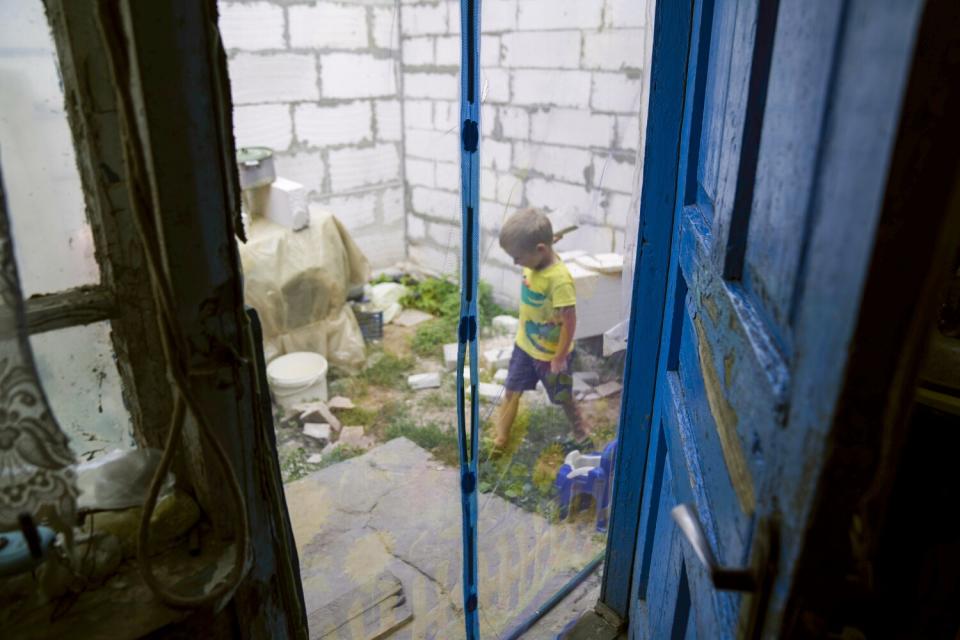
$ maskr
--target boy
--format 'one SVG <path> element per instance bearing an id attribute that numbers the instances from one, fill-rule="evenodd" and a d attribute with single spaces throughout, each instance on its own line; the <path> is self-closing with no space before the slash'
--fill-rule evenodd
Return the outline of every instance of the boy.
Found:
<path id="1" fill-rule="evenodd" d="M 499 237 L 501 247 L 523 271 L 518 331 L 508 370 L 505 393 L 495 427 L 494 449 L 502 452 L 507 443 L 523 391 L 535 389 L 538 380 L 542 382 L 552 403 L 561 405 L 572 425 L 575 438 L 580 441 L 588 435 L 572 393 L 571 354 L 576 323 L 576 296 L 573 280 L 568 270 L 552 248 L 554 239 L 551 222 L 543 213 L 534 209 L 526 209 L 514 213 L 504 224 Z"/>

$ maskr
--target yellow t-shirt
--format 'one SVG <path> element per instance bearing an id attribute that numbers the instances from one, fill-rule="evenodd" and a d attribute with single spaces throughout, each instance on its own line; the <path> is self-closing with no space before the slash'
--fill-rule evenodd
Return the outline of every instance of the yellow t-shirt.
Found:
<path id="1" fill-rule="evenodd" d="M 523 269 L 523 276 L 519 314 L 519 325 L 515 344 L 536 360 L 549 361 L 556 355 L 560 340 L 562 326 L 556 316 L 557 309 L 576 305 L 576 296 L 573 278 L 564 263 L 559 261 L 541 270 Z"/>

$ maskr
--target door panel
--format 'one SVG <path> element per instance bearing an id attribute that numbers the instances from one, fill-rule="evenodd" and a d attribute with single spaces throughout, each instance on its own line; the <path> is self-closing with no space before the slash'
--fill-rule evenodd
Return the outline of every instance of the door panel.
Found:
<path id="1" fill-rule="evenodd" d="M 821 216 L 817 200 L 824 169 L 839 57 L 844 48 L 849 0 L 693 0 L 674 212 L 654 212 L 673 217 L 673 233 L 651 425 L 658 425 L 649 441 L 637 540 L 630 631 L 631 638 L 737 638 L 749 623 L 745 604 L 765 601 L 755 595 L 717 589 L 712 575 L 672 520 L 671 510 L 680 503 L 695 507 L 707 543 L 720 566 L 748 569 L 782 522 L 793 547 L 803 534 L 802 505 L 788 497 L 806 494 L 817 473 L 825 430 L 809 428 L 811 414 L 829 421 L 840 380 L 832 369 L 843 364 L 845 351 L 836 351 L 817 368 L 809 366 L 809 358 L 850 328 L 857 307 L 847 304 L 864 279 L 868 254 L 823 253 L 816 233 L 822 224 L 853 236 L 880 213 L 878 207 L 849 220 Z M 846 294 L 815 323 L 810 322 L 809 294 L 827 292 L 813 270 L 832 269 L 837 273 L 829 294 Z M 834 375 L 832 393 L 794 396 L 795 389 L 823 388 L 824 375 Z M 860 169 L 872 185 L 883 172 L 882 161 Z M 781 561 L 780 598 L 793 568 Z M 890 53 L 903 57 L 907 49 L 901 47 Z"/>

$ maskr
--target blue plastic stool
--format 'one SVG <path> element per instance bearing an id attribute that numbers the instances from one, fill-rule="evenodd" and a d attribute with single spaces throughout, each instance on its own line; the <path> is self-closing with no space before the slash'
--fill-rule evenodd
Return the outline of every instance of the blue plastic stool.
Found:
<path id="1" fill-rule="evenodd" d="M 596 453 L 585 455 L 575 451 L 568 455 L 564 463 L 558 471 L 555 483 L 558 493 L 558 502 L 560 519 L 566 519 L 570 514 L 572 505 L 576 505 L 579 496 L 588 495 L 592 497 L 596 510 L 597 523 L 595 528 L 599 532 L 606 532 L 610 507 L 613 468 L 617 441 L 613 440 L 605 446 L 601 454 Z"/>

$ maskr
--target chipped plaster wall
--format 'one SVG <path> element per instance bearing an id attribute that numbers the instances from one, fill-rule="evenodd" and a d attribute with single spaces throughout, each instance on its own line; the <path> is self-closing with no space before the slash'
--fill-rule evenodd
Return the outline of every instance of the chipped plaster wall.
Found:
<path id="1" fill-rule="evenodd" d="M 374 266 L 387 266 L 405 258 L 403 155 L 399 70 L 399 17 L 397 0 L 352 0 L 305 2 L 286 0 L 253 1 L 222 0 L 218 3 L 223 41 L 228 54 L 237 146 L 268 146 L 276 151 L 278 175 L 300 182 L 308 189 L 311 201 L 327 207 L 343 221 Z"/>
<path id="2" fill-rule="evenodd" d="M 482 125 L 481 224 L 483 228 L 481 277 L 491 283 L 500 300 L 514 304 L 519 292 L 519 271 L 496 243 L 496 234 L 505 216 L 520 207 L 533 206 L 547 209 L 557 229 L 574 223 L 581 227 L 557 246 L 598 252 L 623 251 L 640 136 L 640 118 L 649 20 L 646 0 L 483 0 L 481 53 L 483 106 Z M 454 275 L 458 266 L 459 224 L 458 122 L 459 4 L 457 0 L 402 0 L 402 48 L 407 197 L 407 227 L 410 258 L 436 271 Z"/>

